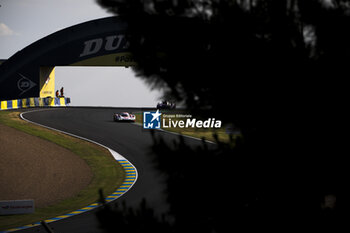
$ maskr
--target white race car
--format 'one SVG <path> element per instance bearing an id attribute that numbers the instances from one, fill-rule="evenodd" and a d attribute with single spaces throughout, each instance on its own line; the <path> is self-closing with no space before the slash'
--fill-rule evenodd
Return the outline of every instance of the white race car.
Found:
<path id="1" fill-rule="evenodd" d="M 115 113 L 113 116 L 114 121 L 120 122 L 121 121 L 130 121 L 135 122 L 136 117 L 134 117 L 136 116 L 127 112 L 123 112 L 121 113 Z"/>

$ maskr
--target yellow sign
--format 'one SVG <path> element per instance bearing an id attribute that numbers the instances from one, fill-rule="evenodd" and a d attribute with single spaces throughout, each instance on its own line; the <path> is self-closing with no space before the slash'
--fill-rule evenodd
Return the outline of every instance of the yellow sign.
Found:
<path id="1" fill-rule="evenodd" d="M 118 53 L 94 57 L 77 62 L 70 65 L 71 66 L 133 66 L 137 65 L 131 53 L 127 52 L 123 53 Z"/>
<path id="2" fill-rule="evenodd" d="M 48 97 L 55 97 L 55 67 L 40 67 L 40 96 L 41 98 Z"/>

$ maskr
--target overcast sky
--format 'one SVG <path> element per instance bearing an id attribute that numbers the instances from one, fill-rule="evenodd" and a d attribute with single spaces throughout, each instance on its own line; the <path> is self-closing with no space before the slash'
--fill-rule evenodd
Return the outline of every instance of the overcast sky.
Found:
<path id="1" fill-rule="evenodd" d="M 112 16 L 94 2 L 96 0 L 0 0 L 0 59 L 7 59 L 19 50 L 44 37 L 64 28 L 87 21 L 105 17 Z M 72 106 L 119 106 L 142 107 L 155 106 L 160 97 L 161 93 L 157 91 L 151 91 L 141 79 L 135 77 L 131 69 L 122 67 L 56 67 L 56 90 L 64 86 L 66 95 L 71 97 Z"/>

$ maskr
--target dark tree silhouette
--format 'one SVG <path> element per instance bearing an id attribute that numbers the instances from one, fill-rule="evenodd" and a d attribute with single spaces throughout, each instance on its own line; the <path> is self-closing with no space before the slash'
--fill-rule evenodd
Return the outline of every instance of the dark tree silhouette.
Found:
<path id="1" fill-rule="evenodd" d="M 101 6 L 128 21 L 131 50 L 138 64 L 133 70 L 152 87 L 164 90 L 164 95 L 182 103 L 195 114 L 209 115 L 238 126 L 244 135 L 233 149 L 222 144 L 215 150 L 200 149 L 193 150 L 180 141 L 175 149 L 156 138 L 153 151 L 157 156 L 155 161 L 160 171 L 168 174 L 168 198 L 171 205 L 171 214 L 174 218 L 173 231 L 178 232 L 194 231 L 215 232 L 226 232 L 227 227 L 244 226 L 250 229 L 271 228 L 281 226 L 280 230 L 295 228 L 299 230 L 302 224 L 317 229 L 335 229 L 341 218 L 335 205 L 325 208 L 325 197 L 336 197 L 344 185 L 345 169 L 344 157 L 343 111 L 346 101 L 343 80 L 350 54 L 350 1 L 340 0 L 180 0 L 173 1 L 158 0 L 97 0 Z M 185 185 L 184 177 L 189 176 L 186 165 L 176 163 L 173 154 L 180 151 L 187 156 L 190 165 L 200 163 L 198 185 L 186 187 L 192 191 L 183 196 L 175 191 L 181 185 Z M 214 183 L 225 188 L 208 200 L 201 197 L 199 192 Z M 207 155 L 214 156 L 223 164 L 223 171 L 214 170 Z M 206 176 L 206 168 L 221 174 L 220 178 Z M 196 208 L 201 214 L 193 214 Z"/>

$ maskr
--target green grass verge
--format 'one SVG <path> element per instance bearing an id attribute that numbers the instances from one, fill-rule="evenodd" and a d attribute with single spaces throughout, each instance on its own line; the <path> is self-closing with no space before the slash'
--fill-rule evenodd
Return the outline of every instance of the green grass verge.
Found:
<path id="1" fill-rule="evenodd" d="M 99 199 L 98 190 L 102 189 L 104 194 L 108 195 L 114 192 L 122 183 L 125 177 L 125 173 L 121 165 L 114 160 L 108 150 L 96 145 L 73 137 L 25 122 L 19 118 L 19 112 L 7 111 L 0 111 L 0 123 L 49 141 L 68 149 L 86 161 L 93 173 L 93 178 L 89 185 L 75 196 L 59 202 L 59 203 L 43 208 L 37 208 L 34 214 L 5 216 L 0 216 L 0 230 L 3 230 L 36 222 L 68 213 L 87 206 L 98 201 Z"/>

